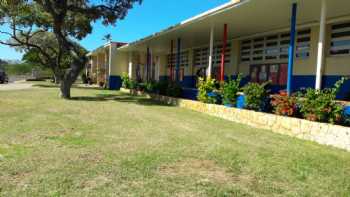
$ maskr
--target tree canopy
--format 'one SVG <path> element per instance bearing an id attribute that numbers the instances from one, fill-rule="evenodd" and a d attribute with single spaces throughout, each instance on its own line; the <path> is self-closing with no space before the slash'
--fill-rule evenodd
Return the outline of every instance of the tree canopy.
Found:
<path id="1" fill-rule="evenodd" d="M 27 51 L 33 50 L 40 55 L 44 59 L 48 60 L 47 65 L 49 65 L 55 73 L 60 73 L 61 81 L 61 95 L 65 98 L 70 98 L 70 89 L 80 72 L 84 67 L 87 61 L 86 52 L 74 42 L 84 38 L 92 32 L 94 22 L 101 20 L 104 25 L 115 25 L 117 21 L 124 18 L 135 3 L 141 3 L 143 0 L 98 0 L 94 1 L 86 0 L 0 0 L 0 25 L 8 28 L 1 28 L 0 33 L 8 37 L 8 40 L 0 40 L 0 44 L 3 44 L 15 47 L 20 47 Z M 34 40 L 40 39 L 42 33 L 49 37 L 53 36 L 56 41 L 50 44 L 50 49 L 47 44 L 43 46 Z M 64 67 L 64 60 L 68 55 L 71 59 L 69 68 Z M 54 59 L 51 53 L 55 54 Z"/>
<path id="2" fill-rule="evenodd" d="M 24 46 L 19 46 L 15 49 L 24 53 L 22 60 L 26 62 L 38 65 L 45 69 L 49 68 L 52 70 L 56 81 L 58 83 L 62 77 L 63 73 L 59 71 L 68 69 L 74 60 L 70 54 L 66 53 L 61 56 L 62 60 L 60 65 L 57 65 L 58 69 L 53 66 L 54 65 L 49 63 L 55 61 L 58 57 L 57 58 L 58 52 L 57 54 L 58 48 L 58 44 L 57 40 L 52 32 L 40 32 L 34 36 L 30 39 L 30 43 L 35 44 L 41 47 L 49 56 L 45 56 L 36 48 L 30 48 L 29 50 Z M 87 53 L 86 49 L 85 49 L 76 42 L 72 41 L 73 44 L 78 48 L 80 48 L 82 54 Z M 15 40 L 12 40 L 11 43 L 19 43 Z M 21 37 L 18 38 L 22 39 Z"/>

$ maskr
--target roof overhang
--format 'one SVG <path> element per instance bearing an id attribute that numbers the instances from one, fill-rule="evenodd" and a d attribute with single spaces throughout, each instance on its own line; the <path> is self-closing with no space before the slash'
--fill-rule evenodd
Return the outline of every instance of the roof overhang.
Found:
<path id="1" fill-rule="evenodd" d="M 95 56 L 101 53 L 105 53 L 106 51 L 107 49 L 108 51 L 111 46 L 116 47 L 121 47 L 127 45 L 127 43 L 119 42 L 109 42 L 105 44 L 92 51 L 87 54 L 87 56 Z"/>
<path id="2" fill-rule="evenodd" d="M 239 2 L 231 2 L 218 7 L 180 23 L 165 30 L 119 48 L 118 50 L 125 51 L 136 51 L 145 52 L 149 46 L 153 52 L 160 53 L 170 52 L 170 41 L 181 37 L 182 42 L 182 48 L 188 48 L 196 46 L 205 45 L 209 43 L 210 31 L 210 26 L 215 25 L 215 40 L 220 41 L 222 38 L 224 23 L 228 24 L 229 30 L 228 34 L 230 40 L 235 39 L 241 39 L 248 36 L 275 30 L 282 29 L 288 30 L 290 22 L 292 4 L 296 2 L 298 5 L 297 24 L 300 26 L 310 24 L 317 24 L 320 18 L 321 0 L 243 0 Z M 350 1 L 338 0 L 327 0 L 328 10 L 327 19 L 331 20 L 338 17 L 350 17 Z"/>

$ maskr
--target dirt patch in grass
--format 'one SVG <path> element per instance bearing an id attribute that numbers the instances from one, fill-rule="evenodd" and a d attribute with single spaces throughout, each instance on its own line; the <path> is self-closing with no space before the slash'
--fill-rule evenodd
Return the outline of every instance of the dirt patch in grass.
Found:
<path id="1" fill-rule="evenodd" d="M 208 160 L 190 159 L 186 159 L 188 160 L 180 161 L 171 165 L 164 165 L 159 168 L 159 172 L 162 176 L 175 177 L 193 177 L 199 179 L 200 182 L 209 182 L 213 183 L 222 184 L 234 182 L 238 179 L 230 173 L 224 168 L 217 165 L 214 161 Z"/>
<path id="2" fill-rule="evenodd" d="M 84 182 L 82 186 L 84 191 L 90 191 L 97 188 L 104 186 L 106 184 L 110 183 L 111 181 L 111 179 L 105 176 L 101 176 L 103 175 L 99 176 L 98 176 Z"/>

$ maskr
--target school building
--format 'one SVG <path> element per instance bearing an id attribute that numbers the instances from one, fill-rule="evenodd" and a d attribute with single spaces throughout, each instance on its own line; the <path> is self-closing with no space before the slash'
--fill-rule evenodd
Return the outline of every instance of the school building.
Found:
<path id="1" fill-rule="evenodd" d="M 335 82 L 343 76 L 350 76 L 350 0 L 233 0 L 225 4 L 170 27 L 162 31 L 128 44 L 112 42 L 89 53 L 90 60 L 87 68 L 97 83 L 102 81 L 111 89 L 119 89 L 121 85 L 121 76 L 123 72 L 128 73 L 130 77 L 138 81 L 161 80 L 171 80 L 178 81 L 184 88 L 184 98 L 195 98 L 196 92 L 196 82 L 199 77 L 207 76 L 221 80 L 234 77 L 241 73 L 244 77 L 243 83 L 272 81 L 272 88 L 274 92 L 285 88 L 289 93 L 304 88 L 314 88 L 319 89 L 333 86 Z M 345 99 L 350 99 L 350 82 L 348 81 L 342 88 L 338 98 Z"/>

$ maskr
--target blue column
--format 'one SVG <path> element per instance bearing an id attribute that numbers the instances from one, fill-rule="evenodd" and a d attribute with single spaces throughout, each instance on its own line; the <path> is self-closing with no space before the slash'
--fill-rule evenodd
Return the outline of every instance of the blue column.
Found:
<path id="1" fill-rule="evenodd" d="M 180 72 L 179 74 L 180 68 L 180 57 L 181 53 L 180 55 L 181 51 L 181 38 L 178 38 L 177 41 L 177 48 L 176 63 L 176 82 L 179 82 L 179 76 Z"/>
<path id="2" fill-rule="evenodd" d="M 146 65 L 146 80 L 148 83 L 149 79 L 149 75 L 150 61 L 150 49 L 151 48 L 147 47 L 147 52 L 146 56 L 147 54 L 146 62 L 147 60 Z"/>
<path id="3" fill-rule="evenodd" d="M 287 88 L 287 92 L 290 96 L 293 90 L 293 80 L 292 82 L 293 74 L 294 56 L 295 45 L 296 29 L 296 25 L 297 9 L 297 5 L 295 2 L 292 7 L 291 27 L 290 32 L 290 39 L 289 52 L 288 67 L 288 71 Z"/>

